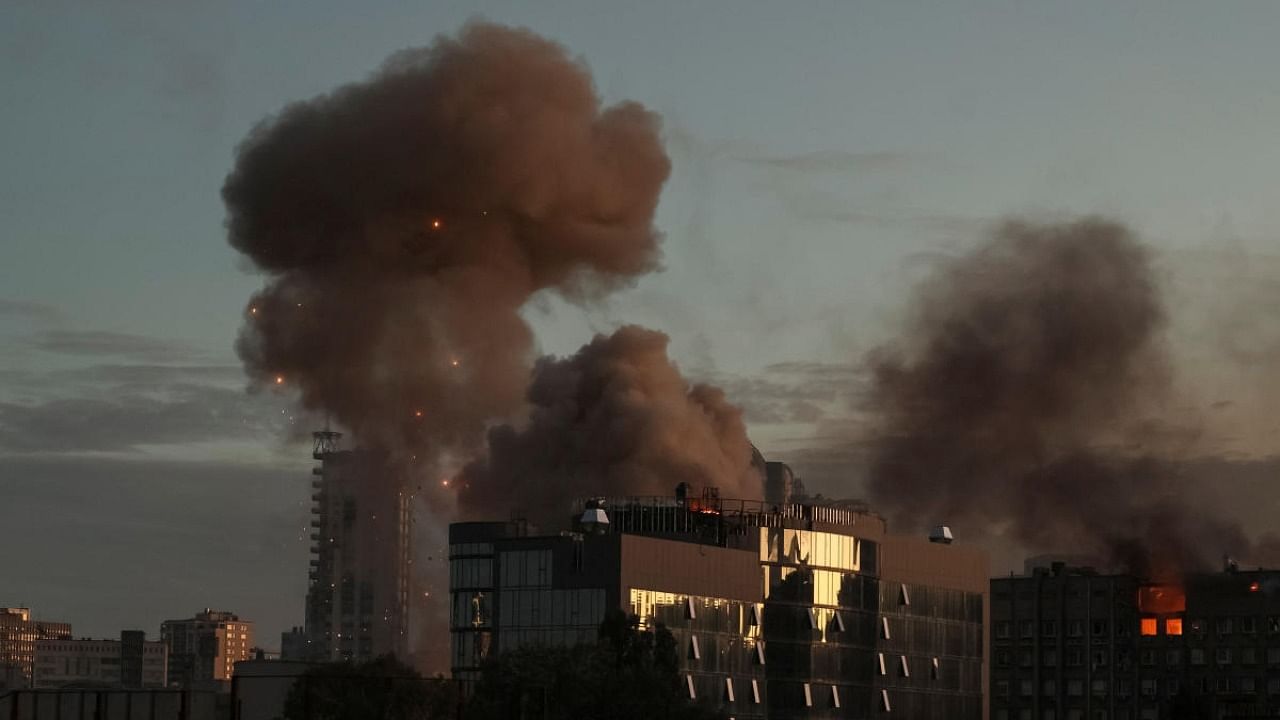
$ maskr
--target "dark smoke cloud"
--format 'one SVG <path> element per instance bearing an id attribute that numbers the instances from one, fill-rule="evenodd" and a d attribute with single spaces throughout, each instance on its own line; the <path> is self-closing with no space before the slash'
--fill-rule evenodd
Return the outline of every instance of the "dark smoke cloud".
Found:
<path id="1" fill-rule="evenodd" d="M 551 291 L 584 303 L 657 267 L 660 237 L 651 220 L 670 165 L 659 138 L 659 117 L 633 102 L 602 108 L 587 69 L 555 44 L 525 31 L 476 22 L 430 46 L 396 53 L 368 80 L 289 107 L 251 132 L 224 187 L 230 242 L 268 276 L 267 286 L 252 300 L 237 348 L 254 382 L 295 387 L 307 408 L 329 412 L 363 443 L 395 452 L 466 455 L 476 449 L 487 421 L 509 416 L 521 406 L 531 364 L 532 332 L 517 312 L 538 291 Z"/>
<path id="2" fill-rule="evenodd" d="M 876 429 L 870 448 L 871 493 L 877 505 L 893 515 L 900 527 L 947 521 L 979 534 L 1003 532 L 1030 551 L 1092 554 L 1102 562 L 1154 574 L 1208 567 L 1224 553 L 1245 551 L 1249 543 L 1237 526 L 1187 505 L 1174 484 L 1167 448 L 1130 444 L 1167 397 L 1170 376 L 1163 338 L 1166 317 L 1147 251 L 1123 226 L 1097 218 L 1061 224 L 1006 223 L 975 251 L 947 262 L 922 284 L 904 338 L 870 355 L 874 379 L 866 400 Z"/>
<path id="3" fill-rule="evenodd" d="M 760 498 L 762 483 L 751 463 L 752 451 L 739 408 L 729 403 L 719 389 L 704 385 L 690 385 L 667 357 L 667 335 L 635 326 L 625 326 L 608 336 L 598 336 L 572 357 L 540 359 L 527 397 L 533 409 L 527 427 L 500 426 L 490 431 L 490 456 L 465 468 L 460 495 L 462 511 L 483 516 L 493 507 L 507 505 L 538 522 L 562 521 L 569 509 L 566 499 L 592 495 L 669 495 L 680 481 L 697 487 L 716 486 L 724 497 Z"/>

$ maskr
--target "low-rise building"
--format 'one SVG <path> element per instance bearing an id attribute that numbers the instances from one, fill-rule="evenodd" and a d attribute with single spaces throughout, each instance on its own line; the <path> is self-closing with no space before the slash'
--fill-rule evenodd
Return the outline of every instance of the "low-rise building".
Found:
<path id="1" fill-rule="evenodd" d="M 1130 574 L 1105 574 L 1057 563 L 1024 576 L 992 579 L 992 662 L 990 694 L 993 720 L 1052 719 L 1057 720 L 1167 720 L 1182 717 L 1235 718 L 1280 716 L 1280 571 L 1241 571 L 1230 565 L 1223 572 L 1187 575 L 1177 583 L 1153 584 Z"/>
<path id="2" fill-rule="evenodd" d="M 36 643 L 41 640 L 55 638 L 70 638 L 72 626 L 68 623 L 33 620 L 30 608 L 22 607 L 0 607 L 0 689 L 26 688 L 31 686 L 34 669 Z"/>
<path id="3" fill-rule="evenodd" d="M 162 641 L 146 641 L 142 631 L 123 631 L 119 640 L 71 639 L 67 638 L 39 640 L 36 644 L 33 684 L 35 688 L 98 687 L 141 688 L 166 687 L 168 650 Z"/>

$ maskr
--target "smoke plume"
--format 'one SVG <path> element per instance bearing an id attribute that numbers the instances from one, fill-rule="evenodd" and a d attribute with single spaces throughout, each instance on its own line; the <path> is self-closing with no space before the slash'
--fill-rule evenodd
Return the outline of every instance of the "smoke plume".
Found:
<path id="1" fill-rule="evenodd" d="M 725 497 L 760 498 L 763 480 L 752 465 L 752 451 L 739 408 L 727 402 L 721 390 L 705 385 L 690 385 L 667 356 L 667 335 L 635 326 L 625 326 L 608 336 L 598 336 L 571 357 L 540 359 L 527 397 L 532 409 L 527 427 L 498 426 L 489 433 L 489 456 L 469 465 L 462 474 L 461 510 L 482 514 L 489 508 L 506 504 L 539 523 L 562 520 L 569 510 L 568 499 L 591 495 L 670 495 L 677 484 L 684 481 L 695 487 L 717 486 Z"/>
<path id="2" fill-rule="evenodd" d="M 1207 567 L 1225 551 L 1245 551 L 1248 541 L 1235 525 L 1183 504 L 1174 488 L 1170 449 L 1140 440 L 1169 395 L 1170 373 L 1163 337 L 1165 314 L 1148 253 L 1125 227 L 1098 218 L 1060 224 L 1006 223 L 973 252 L 943 264 L 920 288 L 904 338 L 870 355 L 874 380 L 867 401 L 877 428 L 871 444 L 871 491 L 877 506 L 894 515 L 899 527 L 943 521 L 984 532 L 1003 532 L 1030 551 L 1091 554 L 1103 562 L 1154 576 Z"/>
<path id="3" fill-rule="evenodd" d="M 363 444 L 392 452 L 467 457 L 479 447 L 487 420 L 508 417 L 521 406 L 532 360 L 532 333 L 518 313 L 535 292 L 550 291 L 584 304 L 654 268 L 659 260 L 659 240 L 651 219 L 669 168 L 656 115 L 630 101 L 602 109 L 587 69 L 557 45 L 526 31 L 475 22 L 427 47 L 396 52 L 371 78 L 288 107 L 253 130 L 238 151 L 237 161 L 223 188 L 230 242 L 269 278 L 252 300 L 236 347 L 254 383 L 294 388 L 307 408 L 328 413 Z"/>

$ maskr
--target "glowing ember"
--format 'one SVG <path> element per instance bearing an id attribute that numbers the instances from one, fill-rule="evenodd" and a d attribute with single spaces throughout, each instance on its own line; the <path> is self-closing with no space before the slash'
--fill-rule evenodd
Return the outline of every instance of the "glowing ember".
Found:
<path id="1" fill-rule="evenodd" d="M 1250 592 L 1259 592 L 1260 588 L 1260 582 L 1255 581 L 1250 584 L 1249 588 Z"/>
<path id="2" fill-rule="evenodd" d="M 449 487 L 449 481 L 448 479 L 444 479 L 442 480 L 441 481 L 441 485 L 445 487 Z"/>
<path id="3" fill-rule="evenodd" d="M 419 410 L 418 410 L 414 412 L 415 417 L 419 418 L 423 417 L 423 411 Z"/>
<path id="4" fill-rule="evenodd" d="M 451 359 L 451 364 L 453 367 L 457 367 L 460 365 L 460 361 L 458 359 L 454 358 L 455 359 Z"/>
<path id="5" fill-rule="evenodd" d="M 284 383 L 284 377 L 279 375 L 275 377 L 275 384 L 280 385 Z"/>
<path id="6" fill-rule="evenodd" d="M 255 305 L 255 307 L 250 307 L 250 313 L 253 314 L 257 314 L 258 310 Z"/>
<path id="7" fill-rule="evenodd" d="M 434 229 L 440 229 L 442 224 L 439 219 L 433 219 L 430 226 Z"/>

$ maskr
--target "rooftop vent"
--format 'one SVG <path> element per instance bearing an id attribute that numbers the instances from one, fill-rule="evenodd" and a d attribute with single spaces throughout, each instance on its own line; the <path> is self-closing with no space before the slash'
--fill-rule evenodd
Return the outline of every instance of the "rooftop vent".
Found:
<path id="1" fill-rule="evenodd" d="M 929 534 L 929 541 L 934 543 L 947 544 L 951 544 L 954 539 L 952 532 L 949 526 L 941 525 L 933 527 Z"/>
<path id="2" fill-rule="evenodd" d="M 597 499 L 587 501 L 584 512 L 580 518 L 579 522 L 585 532 L 594 533 L 604 533 L 610 523 L 610 521 L 603 507 L 603 501 Z"/>

